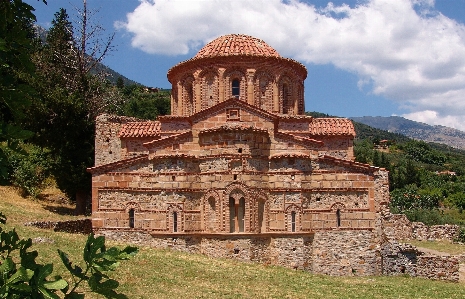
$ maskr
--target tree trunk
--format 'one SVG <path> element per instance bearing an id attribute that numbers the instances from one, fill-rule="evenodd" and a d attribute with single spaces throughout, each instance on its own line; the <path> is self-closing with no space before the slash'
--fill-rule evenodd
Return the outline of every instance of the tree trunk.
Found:
<path id="1" fill-rule="evenodd" d="M 83 190 L 78 190 L 76 193 L 76 205 L 74 213 L 76 215 L 85 215 L 87 203 L 87 192 L 86 192 Z"/>

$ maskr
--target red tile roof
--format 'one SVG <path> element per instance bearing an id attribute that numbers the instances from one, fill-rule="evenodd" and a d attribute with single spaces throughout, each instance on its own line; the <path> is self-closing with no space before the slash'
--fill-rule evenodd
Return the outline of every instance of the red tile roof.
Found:
<path id="1" fill-rule="evenodd" d="M 310 125 L 309 130 L 312 135 L 339 135 L 355 136 L 355 130 L 352 121 L 348 119 L 342 118 L 314 118 Z"/>
<path id="2" fill-rule="evenodd" d="M 154 137 L 159 136 L 160 132 L 160 122 L 156 121 L 149 121 L 145 122 L 130 122 L 123 125 L 119 133 L 119 137 L 122 138 L 127 137 L 125 138 L 134 137 Z"/>
<path id="3" fill-rule="evenodd" d="M 236 34 L 227 35 L 221 36 L 204 46 L 196 55 L 194 59 L 207 57 L 226 56 L 246 55 L 272 57 L 281 57 L 278 52 L 262 40 L 246 35 Z"/>

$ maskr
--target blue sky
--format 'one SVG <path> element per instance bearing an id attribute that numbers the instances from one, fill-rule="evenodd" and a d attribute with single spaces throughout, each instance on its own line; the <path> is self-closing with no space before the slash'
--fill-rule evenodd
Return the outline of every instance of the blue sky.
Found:
<path id="1" fill-rule="evenodd" d="M 248 34 L 262 39 L 284 56 L 300 61 L 307 67 L 308 76 L 305 82 L 306 111 L 315 111 L 344 117 L 359 116 L 381 116 L 400 115 L 410 119 L 431 124 L 439 124 L 465 130 L 465 0 L 336 0 L 331 2 L 323 0 L 253 0 L 142 0 L 87 0 L 89 10 L 95 12 L 92 21 L 106 29 L 102 37 L 115 33 L 114 50 L 105 60 L 105 64 L 129 78 L 145 85 L 155 87 L 172 88 L 166 77 L 167 70 L 181 61 L 191 58 L 206 43 L 221 35 L 233 33 Z M 82 8 L 82 0 L 47 0 L 48 6 L 37 0 L 25 0 L 34 7 L 39 25 L 48 28 L 55 12 L 61 7 L 65 8 L 73 21 L 77 20 L 77 8 Z"/>

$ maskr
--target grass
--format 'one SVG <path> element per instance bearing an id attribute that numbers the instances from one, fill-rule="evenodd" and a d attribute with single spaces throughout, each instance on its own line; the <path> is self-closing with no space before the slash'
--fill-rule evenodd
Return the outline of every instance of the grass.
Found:
<path id="1" fill-rule="evenodd" d="M 119 290 L 131 298 L 301 298 L 384 298 L 465 298 L 465 288 L 463 284 L 451 283 L 408 277 L 333 277 L 313 274 L 302 271 L 297 271 L 285 268 L 251 263 L 244 263 L 223 259 L 213 259 L 200 255 L 195 255 L 179 252 L 142 247 L 139 252 L 133 259 L 121 263 L 117 271 L 110 274 L 121 283 Z M 72 261 L 77 262 L 81 261 L 82 249 L 87 236 L 74 234 L 60 233 L 23 226 L 24 222 L 40 219 L 56 220 L 73 218 L 62 213 L 58 207 L 51 209 L 51 203 L 46 200 L 38 201 L 21 198 L 10 188 L 0 187 L 0 210 L 8 216 L 7 229 L 15 227 L 21 237 L 44 237 L 54 241 L 50 243 L 38 243 L 33 246 L 39 253 L 38 260 L 42 263 L 54 263 L 54 275 L 62 275 L 66 273 L 58 257 L 56 250 L 58 248 L 68 253 Z M 88 298 L 100 298 L 87 292 Z M 109 241 L 107 245 L 124 245 Z"/>
<path id="2" fill-rule="evenodd" d="M 458 244 L 445 241 L 423 241 L 413 240 L 409 240 L 407 241 L 403 241 L 403 242 L 411 244 L 417 247 L 425 248 L 450 254 L 454 255 L 461 254 L 465 254 L 465 245 Z"/>

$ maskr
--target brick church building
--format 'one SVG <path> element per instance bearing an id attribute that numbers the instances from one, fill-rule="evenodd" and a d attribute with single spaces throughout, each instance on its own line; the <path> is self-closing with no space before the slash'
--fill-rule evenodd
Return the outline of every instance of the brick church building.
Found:
<path id="1" fill-rule="evenodd" d="M 155 122 L 111 115 L 102 115 L 97 118 L 95 167 L 88 169 L 92 174 L 92 222 L 95 233 L 139 244 L 205 254 L 212 257 L 225 257 L 285 266 L 333 275 L 373 275 L 382 273 L 380 250 L 382 242 L 381 213 L 389 201 L 388 173 L 383 169 L 355 162 L 353 152 L 354 127 L 350 120 L 338 118 L 315 118 L 305 115 L 304 86 L 307 70 L 301 63 L 284 57 L 262 40 L 250 36 L 233 34 L 219 37 L 206 45 L 194 57 L 171 68 L 167 74 L 172 86 L 171 115 L 161 116 Z"/>

